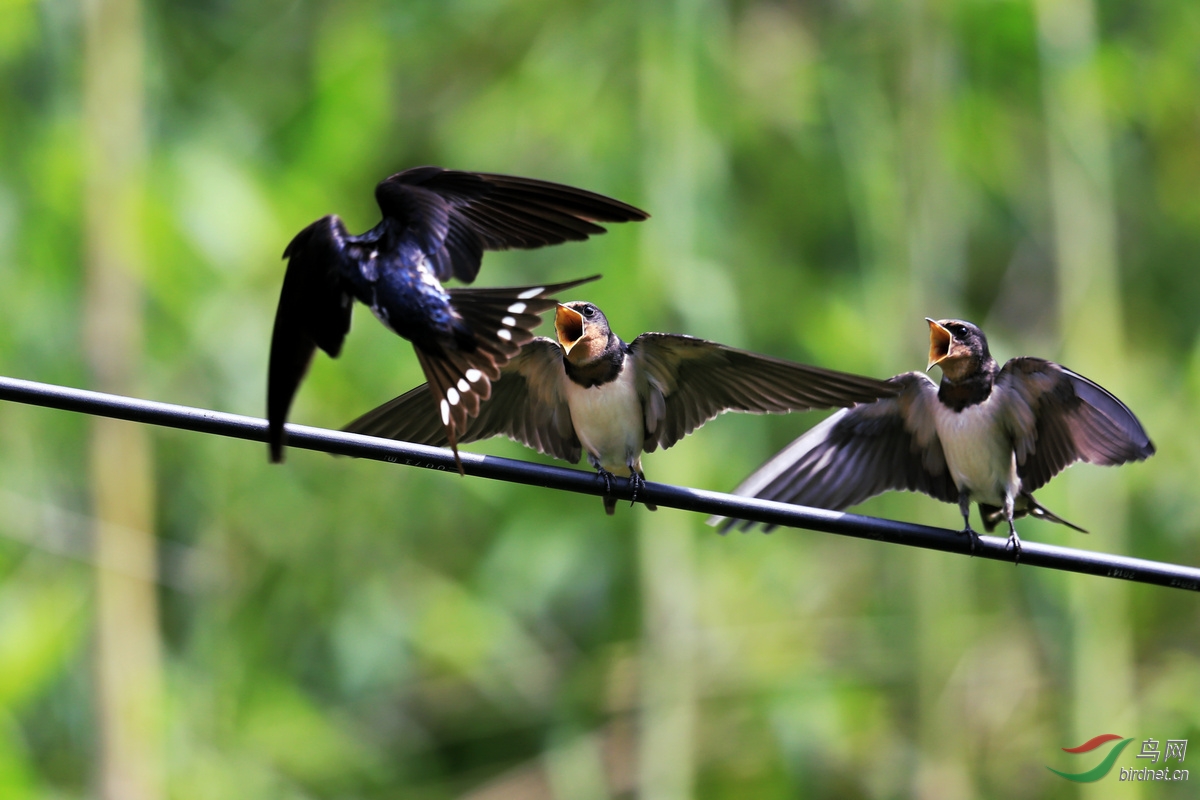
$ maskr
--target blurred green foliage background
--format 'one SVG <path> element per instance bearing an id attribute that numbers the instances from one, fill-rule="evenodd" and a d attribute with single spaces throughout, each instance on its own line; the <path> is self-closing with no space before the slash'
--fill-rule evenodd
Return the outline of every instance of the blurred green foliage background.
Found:
<path id="1" fill-rule="evenodd" d="M 970 318 L 986 330 L 998 359 L 1031 353 L 1061 361 L 1113 390 L 1136 411 L 1160 449 L 1151 461 L 1114 470 L 1078 465 L 1038 497 L 1092 535 L 1023 519 L 1024 539 L 1200 565 L 1200 347 L 1200 6 L 1190 0 L 822 0 L 811 2 L 447 0 L 301 2 L 5 0 L 0 18 L 0 373 L 261 416 L 270 329 L 290 235 L 329 212 L 358 232 L 377 222 L 372 186 L 391 172 L 424 163 L 561 180 L 639 204 L 654 216 L 583 244 L 486 256 L 479 286 L 606 275 L 585 290 L 626 340 L 645 330 L 685 332 L 788 358 L 884 377 L 925 365 L 927 316 Z M 624 506 L 607 519 L 597 499 L 296 451 L 275 467 L 259 445 L 0 404 L 0 794 L 7 798 L 835 798 L 1192 797 L 1190 785 L 1072 784 L 1048 772 L 1092 767 L 1060 751 L 1099 734 L 1200 740 L 1200 620 L 1194 594 L 796 531 L 718 537 L 697 515 Z M 421 381 L 411 348 L 359 310 L 342 359 L 318 357 L 290 418 L 334 428 Z M 725 491 L 820 416 L 723 417 L 645 464 L 651 480 Z M 956 507 L 896 493 L 865 503 L 863 512 L 955 528 Z M 467 449 L 540 459 L 504 440 Z M 126 502 L 145 525 L 102 511 Z M 1117 764 L 1142 768 L 1136 741 Z"/>

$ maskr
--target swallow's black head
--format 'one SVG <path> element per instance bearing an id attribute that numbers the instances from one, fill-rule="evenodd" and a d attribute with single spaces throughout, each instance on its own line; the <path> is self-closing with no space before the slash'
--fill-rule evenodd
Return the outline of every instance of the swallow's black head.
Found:
<path id="1" fill-rule="evenodd" d="M 576 364 L 583 364 L 594 360 L 602 355 L 608 347 L 611 331 L 608 321 L 602 311 L 593 304 L 583 301 L 575 301 L 558 305 L 555 317 L 555 327 L 558 340 L 568 358 Z"/>
<path id="2" fill-rule="evenodd" d="M 991 359 L 986 338 L 980 329 L 972 323 L 960 320 L 948 319 L 937 321 L 926 318 L 930 331 L 930 349 L 928 369 L 936 365 L 940 366 L 947 378 L 954 381 L 978 370 Z"/>

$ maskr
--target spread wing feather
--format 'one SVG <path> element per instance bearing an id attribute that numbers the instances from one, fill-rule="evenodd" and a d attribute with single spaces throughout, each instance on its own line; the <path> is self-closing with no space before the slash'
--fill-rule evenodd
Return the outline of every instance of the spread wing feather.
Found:
<path id="1" fill-rule="evenodd" d="M 942 447 L 934 428 L 932 404 L 937 402 L 937 386 L 922 373 L 912 372 L 897 376 L 888 381 L 896 395 L 836 412 L 772 457 L 735 489 L 734 494 L 840 511 L 888 490 L 918 491 L 948 502 L 956 502 L 959 495 L 946 466 Z M 728 530 L 740 521 L 711 518 L 710 522 Z M 753 523 L 741 523 L 744 530 Z"/>
<path id="2" fill-rule="evenodd" d="M 1132 411 L 1112 394 L 1088 379 L 1052 362 L 1036 358 L 1012 358 L 999 373 L 996 390 L 1006 392 L 1009 429 L 1013 437 L 1023 492 L 1032 492 L 1044 485 L 1055 475 L 1077 460 L 1103 465 L 1113 465 L 1143 460 L 1155 452 L 1155 447 Z"/>
<path id="3" fill-rule="evenodd" d="M 541 452 L 577 464 L 581 454 L 581 445 L 575 436 L 565 398 L 560 389 L 563 370 L 561 348 L 549 338 L 536 337 L 501 368 L 499 377 L 490 382 L 491 396 L 478 408 L 478 415 L 468 420 L 458 437 L 458 443 L 467 443 L 503 435 Z M 448 446 L 450 441 L 438 415 L 438 406 L 428 384 L 424 384 L 363 415 L 345 427 L 346 431 L 436 446 Z"/>
<path id="4" fill-rule="evenodd" d="M 580 280 L 532 287 L 478 288 L 455 289 L 450 291 L 451 304 L 464 323 L 464 338 L 440 343 L 436 349 L 419 346 L 415 348 L 429 385 L 434 407 L 444 422 L 448 441 L 454 451 L 468 430 L 468 420 L 480 411 L 481 402 L 490 398 L 492 382 L 500 378 L 503 366 L 535 338 L 532 332 L 541 322 L 540 315 L 556 306 L 556 301 L 549 296 L 599 278 L 591 276 Z"/>
<path id="5" fill-rule="evenodd" d="M 386 217 L 391 216 L 393 224 L 419 246 L 441 281 L 454 277 L 468 283 L 476 278 L 484 250 L 529 249 L 571 241 L 581 241 L 606 230 L 594 221 L 617 222 L 644 220 L 648 215 L 639 209 L 606 196 L 562 184 L 514 176 L 456 171 L 427 166 L 410 169 L 391 176 L 378 184 L 375 194 Z"/>
<path id="6" fill-rule="evenodd" d="M 679 334 L 649 333 L 637 337 L 630 345 L 630 356 L 637 366 L 646 419 L 644 449 L 649 453 L 660 447 L 665 449 L 722 412 L 781 413 L 798 410 L 846 406 L 896 394 L 897 389 L 889 382 L 786 361 Z"/>

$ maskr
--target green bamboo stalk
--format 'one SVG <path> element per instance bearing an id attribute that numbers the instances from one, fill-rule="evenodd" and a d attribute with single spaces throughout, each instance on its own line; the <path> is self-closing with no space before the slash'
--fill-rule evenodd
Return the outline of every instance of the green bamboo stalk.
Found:
<path id="1" fill-rule="evenodd" d="M 1091 0 L 1035 0 L 1040 50 L 1050 186 L 1053 209 L 1063 363 L 1099 380 L 1121 397 L 1126 366 L 1122 312 L 1118 292 L 1118 259 L 1110 148 L 1098 65 L 1095 9 Z M 1082 741 L 1103 732 L 1136 730 L 1138 715 L 1134 690 L 1130 595 L 1126 585 L 1071 581 L 1069 593 L 1072 640 L 1071 743 Z M 1068 492 L 1064 513 L 1068 519 L 1086 516 L 1105 520 L 1105 548 L 1127 553 L 1127 495 L 1119 475 L 1109 470 L 1075 470 L 1062 477 Z M 1092 784 L 1087 797 L 1140 797 L 1140 789 L 1112 781 Z"/>
<path id="2" fill-rule="evenodd" d="M 89 460 L 96 555 L 95 590 L 95 690 L 100 758 L 96 776 L 99 795 L 106 800 L 154 800 L 162 795 L 160 746 L 161 678 L 155 575 L 153 455 L 146 430 L 110 419 L 96 419 L 92 424 Z M 141 8 L 138 0 L 97 0 L 84 3 L 85 24 L 83 149 L 85 156 L 85 255 L 84 348 L 95 384 L 105 392 L 135 391 L 143 341 L 140 273 L 142 266 L 140 212 L 145 154 L 143 107 L 143 49 Z M 102 566 L 111 563 L 135 564 L 137 570 L 119 572 Z"/>
<path id="3" fill-rule="evenodd" d="M 646 156 L 643 172 L 648 203 L 661 210 L 658 229 L 646 232 L 642 264 L 674 263 L 666 295 L 674 300 L 676 310 L 688 321 L 700 308 L 718 332 L 728 315 L 710 299 L 726 295 L 712 290 L 712 282 L 724 276 L 707 275 L 695 249 L 699 220 L 699 196 L 709 182 L 712 166 L 705 157 L 705 147 L 713 143 L 699 118 L 697 62 L 701 42 L 699 27 L 712 8 L 707 0 L 682 0 L 671 4 L 645 3 L 641 20 L 640 109 Z M 638 547 L 643 626 L 639 654 L 640 731 L 637 760 L 639 796 L 659 800 L 682 800 L 693 795 L 697 725 L 697 676 L 695 667 L 696 573 L 693 531 L 675 512 L 664 510 L 638 523 Z"/>
<path id="4" fill-rule="evenodd" d="M 898 320 L 896 330 L 914 329 L 913 322 L 923 316 L 959 316 L 963 305 L 966 230 L 958 195 L 963 191 L 946 158 L 953 74 L 951 66 L 953 43 L 945 17 L 945 5 L 914 0 L 904 5 L 906 49 L 904 102 L 899 105 L 899 150 L 903 155 L 898 177 L 906 218 L 907 249 L 896 262 L 905 266 L 910 301 L 905 320 Z M 915 798 L 977 795 L 969 749 L 973 719 L 965 700 L 959 666 L 975 645 L 972 620 L 975 604 L 970 582 L 977 566 L 961 559 L 948 560 L 929 553 L 911 553 L 914 626 L 917 760 L 911 792 Z"/>

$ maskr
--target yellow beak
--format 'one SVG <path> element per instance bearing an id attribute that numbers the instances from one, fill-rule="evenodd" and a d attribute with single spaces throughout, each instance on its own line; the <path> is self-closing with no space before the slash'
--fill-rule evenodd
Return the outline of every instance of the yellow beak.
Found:
<path id="1" fill-rule="evenodd" d="M 930 343 L 929 360 L 927 371 L 942 361 L 948 356 L 950 348 L 953 342 L 953 337 L 949 330 L 930 318 L 926 318 L 930 331 Z"/>
<path id="2" fill-rule="evenodd" d="M 571 350 L 584 336 L 584 319 L 580 313 L 564 305 L 558 304 L 555 316 L 555 327 L 557 338 L 567 355 Z"/>

